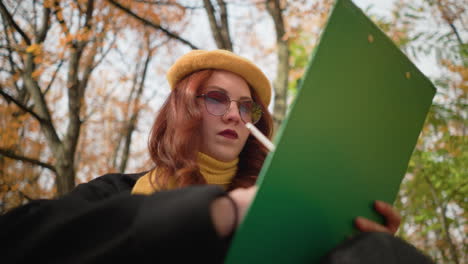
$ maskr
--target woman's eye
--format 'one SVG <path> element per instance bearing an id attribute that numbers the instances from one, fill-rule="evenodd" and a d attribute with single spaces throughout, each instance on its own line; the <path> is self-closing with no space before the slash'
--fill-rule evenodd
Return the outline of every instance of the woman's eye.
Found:
<path id="1" fill-rule="evenodd" d="M 252 103 L 250 102 L 242 102 L 240 106 L 240 110 L 247 113 L 250 113 L 252 109 Z"/>
<path id="2" fill-rule="evenodd" d="M 216 103 L 224 104 L 226 101 L 226 99 L 221 97 L 209 97 L 210 100 Z"/>
<path id="3" fill-rule="evenodd" d="M 219 99 L 218 99 L 214 97 L 207 97 L 208 100 L 214 103 L 219 103 Z"/>
<path id="4" fill-rule="evenodd" d="M 224 104 L 228 99 L 226 98 L 228 97 L 223 94 L 219 93 L 212 93 L 208 95 L 208 98 L 213 101 L 218 103 L 222 103 Z"/>

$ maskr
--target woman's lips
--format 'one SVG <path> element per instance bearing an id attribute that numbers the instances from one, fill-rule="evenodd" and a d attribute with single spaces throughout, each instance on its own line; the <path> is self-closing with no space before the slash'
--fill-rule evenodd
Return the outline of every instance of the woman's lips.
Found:
<path id="1" fill-rule="evenodd" d="M 227 138 L 232 139 L 237 139 L 238 137 L 238 135 L 236 131 L 229 129 L 225 129 L 227 130 L 224 130 L 219 133 L 218 134 Z"/>

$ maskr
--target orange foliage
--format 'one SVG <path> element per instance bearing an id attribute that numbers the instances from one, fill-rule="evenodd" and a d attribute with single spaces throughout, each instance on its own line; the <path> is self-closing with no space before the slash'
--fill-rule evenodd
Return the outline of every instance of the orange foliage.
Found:
<path id="1" fill-rule="evenodd" d="M 454 82 L 454 86 L 460 89 L 466 94 L 468 93 L 468 67 L 467 67 L 463 65 L 457 65 L 452 62 L 448 60 L 442 60 L 441 63 L 444 66 L 450 71 L 458 75 L 459 76 L 459 80 Z"/>
<path id="2" fill-rule="evenodd" d="M 38 177 L 41 173 L 37 166 L 33 166 L 1 156 L 0 157 L 0 211 L 5 211 L 13 208 L 28 201 L 28 199 L 44 197 L 50 197 L 52 194 L 49 190 L 42 188 L 34 179 Z M 6 104 L 3 100 L 0 104 L 0 111 L 3 115 L 0 115 L 0 149 L 8 149 L 17 154 L 25 152 L 32 156 L 40 156 L 44 148 L 44 144 L 34 139 L 38 134 L 38 123 L 13 104 Z"/>
<path id="3" fill-rule="evenodd" d="M 30 40 L 30 45 L 10 26 L 0 38 L 0 53 L 8 55 L 11 50 L 15 68 L 11 68 L 9 60 L 0 57 L 0 67 L 5 70 L 0 80 L 1 89 L 16 98 L 23 96 L 20 101 L 27 107 L 39 112 L 39 107 L 29 92 L 24 90 L 24 74 L 29 74 L 42 93 L 58 137 L 63 143 L 70 122 L 68 108 L 70 87 L 85 86 L 79 112 L 82 123 L 75 158 L 76 183 L 83 182 L 105 173 L 117 171 L 123 148 L 123 133 L 128 126 L 129 118 L 138 111 L 141 117 L 137 123 L 129 158 L 132 163 L 129 170 L 136 171 L 146 170 L 152 165 L 146 151 L 146 138 L 156 110 L 149 102 L 151 98 L 130 97 L 135 78 L 137 86 L 141 80 L 143 63 L 148 53 L 154 56 L 164 56 L 167 60 L 159 60 L 149 67 L 145 87 L 157 89 L 171 60 L 168 51 L 180 49 L 176 42 L 166 43 L 168 37 L 162 32 L 144 25 L 139 21 L 116 8 L 107 1 L 95 1 L 93 15 L 88 28 L 84 28 L 88 0 L 60 1 L 57 7 L 53 0 L 43 0 L 20 6 L 13 16 Z M 57 160 L 48 138 L 44 136 L 44 129 L 35 118 L 12 103 L 8 103 L 0 96 L 0 148 L 54 166 Z M 54 183 L 56 175 L 51 171 L 24 161 L 19 161 L 0 154 L 0 212 L 9 209 L 32 199 L 52 197 L 58 191 Z M 174 1 L 168 0 L 174 5 L 158 5 L 139 1 L 121 0 L 121 4 L 129 8 L 139 16 L 169 29 L 176 34 L 182 31 L 189 22 L 187 9 Z M 44 41 L 40 41 L 37 34 L 41 24 L 41 16 L 34 18 L 33 5 L 36 10 L 52 8 L 49 32 Z M 82 52 L 76 68 L 71 63 L 71 55 L 79 44 L 87 44 Z M 32 56 L 33 65 L 30 72 L 26 73 L 24 63 Z M 88 69 L 94 70 L 87 80 L 82 79 Z M 69 78 L 76 69 L 78 81 L 74 82 Z M 8 6 L 10 12 L 16 5 L 14 0 Z M 155 94 L 155 90 L 141 95 Z M 34 27 L 34 20 L 39 24 Z M 162 42 L 165 46 L 159 49 Z"/>

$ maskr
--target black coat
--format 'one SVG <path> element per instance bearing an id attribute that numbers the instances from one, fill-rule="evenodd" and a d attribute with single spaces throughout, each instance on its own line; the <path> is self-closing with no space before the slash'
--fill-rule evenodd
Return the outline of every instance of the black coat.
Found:
<path id="1" fill-rule="evenodd" d="M 218 237 L 211 221 L 210 204 L 216 198 L 226 194 L 221 187 L 211 185 L 195 186 L 169 191 L 161 191 L 149 196 L 129 194 L 136 181 L 143 173 L 137 174 L 108 174 L 78 186 L 68 194 L 58 199 L 50 200 L 36 200 L 13 210 L 0 217 L 0 263 L 102 263 L 167 263 L 196 262 L 201 259 L 205 263 L 221 263 L 225 256 L 229 242 Z"/>

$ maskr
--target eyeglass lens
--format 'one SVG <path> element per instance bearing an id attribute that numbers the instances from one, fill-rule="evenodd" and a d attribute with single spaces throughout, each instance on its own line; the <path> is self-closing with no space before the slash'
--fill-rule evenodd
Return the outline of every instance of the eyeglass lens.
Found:
<path id="1" fill-rule="evenodd" d="M 217 91 L 209 91 L 205 96 L 205 104 L 208 112 L 214 115 L 224 115 L 228 110 L 230 106 L 231 101 L 229 97 L 225 94 L 221 92 Z M 247 123 L 248 122 L 255 124 L 260 119 L 261 115 L 261 109 L 259 105 L 252 101 L 237 101 L 240 115 L 243 121 Z"/>

